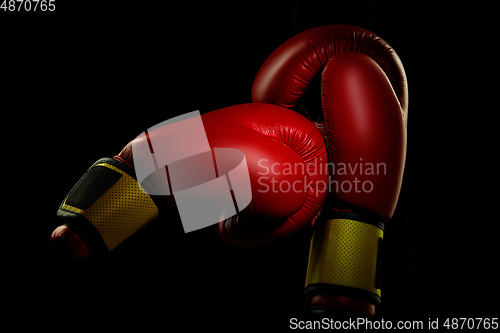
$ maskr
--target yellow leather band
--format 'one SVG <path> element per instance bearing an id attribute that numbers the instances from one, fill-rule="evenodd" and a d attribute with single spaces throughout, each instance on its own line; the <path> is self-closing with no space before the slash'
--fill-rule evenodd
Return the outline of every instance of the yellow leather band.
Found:
<path id="1" fill-rule="evenodd" d="M 333 219 L 319 225 L 312 236 L 306 280 L 306 286 L 317 283 L 334 285 L 361 289 L 381 296 L 381 291 L 376 285 L 377 262 L 379 247 L 379 239 L 383 238 L 383 230 L 374 225 L 347 219 Z"/>
<path id="2" fill-rule="evenodd" d="M 155 204 L 151 198 L 132 176 L 112 165 L 107 163 L 100 163 L 93 166 L 93 168 L 104 167 L 122 175 L 112 186 L 87 208 L 76 207 L 66 204 L 68 196 L 64 201 L 60 208 L 80 215 L 86 218 L 95 228 L 99 232 L 109 252 L 122 242 L 151 221 L 158 216 L 158 210 Z"/>

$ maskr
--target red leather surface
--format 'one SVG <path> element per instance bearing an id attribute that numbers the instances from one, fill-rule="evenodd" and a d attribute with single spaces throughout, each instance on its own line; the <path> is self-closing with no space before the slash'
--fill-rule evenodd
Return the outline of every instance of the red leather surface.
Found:
<path id="1" fill-rule="evenodd" d="M 331 161 L 336 168 L 336 173 L 331 176 L 340 184 L 348 182 L 353 189 L 347 192 L 348 186 L 341 188 L 334 196 L 333 208 L 359 207 L 375 214 L 386 222 L 392 217 L 399 195 L 403 175 L 406 149 L 406 130 L 404 113 L 387 77 L 374 60 L 364 54 L 351 52 L 332 57 L 326 66 L 322 76 L 321 85 L 322 101 L 330 147 Z M 341 170 L 344 163 L 347 167 L 346 173 Z"/>
<path id="2" fill-rule="evenodd" d="M 323 139 L 320 133 L 310 121 L 295 112 L 275 105 L 253 103 L 228 107 L 202 115 L 203 123 L 211 148 L 235 148 L 244 152 L 249 171 L 252 190 L 252 200 L 249 206 L 237 215 L 219 223 L 219 231 L 222 237 L 230 243 L 241 246 L 257 246 L 277 238 L 289 236 L 299 230 L 313 219 L 319 211 L 325 198 L 328 175 L 326 171 L 327 155 Z M 129 143 L 116 158 L 133 166 L 132 143 Z M 157 136 L 166 136 L 171 135 L 163 127 L 147 133 L 152 141 Z"/>

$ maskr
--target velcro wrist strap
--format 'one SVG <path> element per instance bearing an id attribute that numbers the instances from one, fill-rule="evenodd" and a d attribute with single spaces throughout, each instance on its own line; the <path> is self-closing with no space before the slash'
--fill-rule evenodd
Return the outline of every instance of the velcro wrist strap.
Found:
<path id="1" fill-rule="evenodd" d="M 383 235 L 383 224 L 379 223 L 363 222 L 348 218 L 334 218 L 316 226 L 311 243 L 306 279 L 306 287 L 304 295 L 306 302 L 310 302 L 309 298 L 317 294 L 344 296 L 364 300 L 378 306 L 381 300 L 380 272 Z"/>
<path id="2" fill-rule="evenodd" d="M 126 239 L 157 217 L 159 211 L 157 205 L 135 179 L 133 169 L 122 163 L 110 158 L 106 158 L 96 161 L 69 193 L 60 206 L 57 215 L 66 219 L 63 223 L 76 232 L 86 244 L 91 252 L 105 253 L 112 250 Z"/>

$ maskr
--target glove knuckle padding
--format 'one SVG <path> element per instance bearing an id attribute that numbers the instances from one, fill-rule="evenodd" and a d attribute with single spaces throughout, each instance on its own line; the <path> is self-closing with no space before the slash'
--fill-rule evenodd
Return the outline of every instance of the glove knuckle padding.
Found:
<path id="1" fill-rule="evenodd" d="M 257 102 L 272 103 L 303 112 L 308 95 L 315 92 L 314 86 L 318 85 L 324 68 L 333 56 L 348 52 L 355 52 L 367 55 L 375 61 L 387 76 L 395 92 L 403 111 L 407 113 L 408 99 L 408 93 L 406 76 L 401 62 L 398 56 L 388 43 L 373 33 L 361 28 L 344 25 L 328 25 L 314 28 L 303 32 L 291 38 L 276 49 L 267 59 L 260 69 L 254 81 L 252 89 L 252 101 Z"/>
<path id="2" fill-rule="evenodd" d="M 222 237 L 230 243 L 241 246 L 254 246 L 266 243 L 274 239 L 288 236 L 299 230 L 313 219 L 320 209 L 326 195 L 326 187 L 328 175 L 326 170 L 327 156 L 322 136 L 310 122 L 299 114 L 275 105 L 253 103 L 224 109 L 202 116 L 211 147 L 227 147 L 239 149 L 245 153 L 249 170 L 252 192 L 252 202 L 239 214 L 219 223 L 219 231 Z M 225 131 L 226 136 L 220 137 L 220 131 Z"/>

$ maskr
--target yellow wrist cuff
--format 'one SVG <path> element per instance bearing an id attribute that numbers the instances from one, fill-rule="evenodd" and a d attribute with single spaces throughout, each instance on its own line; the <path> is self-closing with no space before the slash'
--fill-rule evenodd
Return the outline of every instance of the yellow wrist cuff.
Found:
<path id="1" fill-rule="evenodd" d="M 93 165 L 69 193 L 59 208 L 58 215 L 66 218 L 66 224 L 84 238 L 84 242 L 89 246 L 88 242 L 93 243 L 99 243 L 100 252 L 106 252 L 112 250 L 126 239 L 158 216 L 158 209 L 154 201 L 131 175 L 135 174 L 132 169 L 122 163 L 112 159 L 101 159 Z M 96 240 L 97 236 L 101 240 Z"/>
<path id="2" fill-rule="evenodd" d="M 332 294 L 351 297 L 366 300 L 376 305 L 380 303 L 381 292 L 380 287 L 380 263 L 381 248 L 383 237 L 383 224 L 372 224 L 344 218 L 335 218 L 319 224 L 312 237 L 306 280 L 306 291 L 317 293 Z"/>

